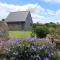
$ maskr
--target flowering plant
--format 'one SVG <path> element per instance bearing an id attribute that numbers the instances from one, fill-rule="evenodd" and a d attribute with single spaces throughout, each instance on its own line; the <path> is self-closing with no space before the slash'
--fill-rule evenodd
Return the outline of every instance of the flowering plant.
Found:
<path id="1" fill-rule="evenodd" d="M 0 53 L 0 59 L 1 59 L 4 60 L 2 59 L 8 60 L 57 60 L 59 58 L 56 59 L 55 52 L 55 50 L 47 46 L 43 45 L 39 46 L 38 44 L 38 46 L 32 43 L 31 43 L 27 45 L 25 44 L 20 44 L 13 47 L 7 48 L 5 48 L 5 53 L 1 55 Z"/>

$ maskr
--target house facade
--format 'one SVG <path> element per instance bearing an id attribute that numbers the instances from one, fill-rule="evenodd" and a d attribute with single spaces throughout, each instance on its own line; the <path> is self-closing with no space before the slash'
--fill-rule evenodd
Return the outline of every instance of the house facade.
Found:
<path id="1" fill-rule="evenodd" d="M 32 25 L 31 24 L 33 23 L 31 15 L 29 11 L 20 11 L 18 12 L 11 12 L 7 17 L 5 20 L 7 23 L 10 30 L 31 30 L 32 29 Z"/>

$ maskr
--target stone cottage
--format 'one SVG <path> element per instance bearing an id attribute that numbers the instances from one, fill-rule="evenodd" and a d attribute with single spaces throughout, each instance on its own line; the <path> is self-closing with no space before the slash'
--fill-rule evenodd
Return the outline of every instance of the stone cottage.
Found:
<path id="1" fill-rule="evenodd" d="M 32 18 L 30 12 L 31 11 L 19 11 L 17 12 L 11 12 L 7 17 L 5 20 L 7 23 L 10 30 L 31 30 L 32 26 L 31 24 L 33 23 Z"/>

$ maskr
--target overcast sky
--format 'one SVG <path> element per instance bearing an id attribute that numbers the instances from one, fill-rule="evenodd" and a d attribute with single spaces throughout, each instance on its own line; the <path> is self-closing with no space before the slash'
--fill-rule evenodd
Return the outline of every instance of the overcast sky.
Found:
<path id="1" fill-rule="evenodd" d="M 54 23 L 59 22 L 60 24 L 60 0 L 0 0 L 0 20 L 7 17 L 10 12 L 23 11 L 30 11 L 31 13 L 31 17 L 32 15 L 33 22 L 38 22 L 43 23 L 52 22 L 56 22 Z"/>

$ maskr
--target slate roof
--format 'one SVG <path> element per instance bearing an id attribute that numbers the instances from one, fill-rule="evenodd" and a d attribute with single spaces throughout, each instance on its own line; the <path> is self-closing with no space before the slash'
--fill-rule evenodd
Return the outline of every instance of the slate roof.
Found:
<path id="1" fill-rule="evenodd" d="M 7 17 L 5 20 L 7 22 L 25 22 L 27 16 L 29 12 L 30 11 L 20 11 L 18 12 L 11 12 Z"/>

